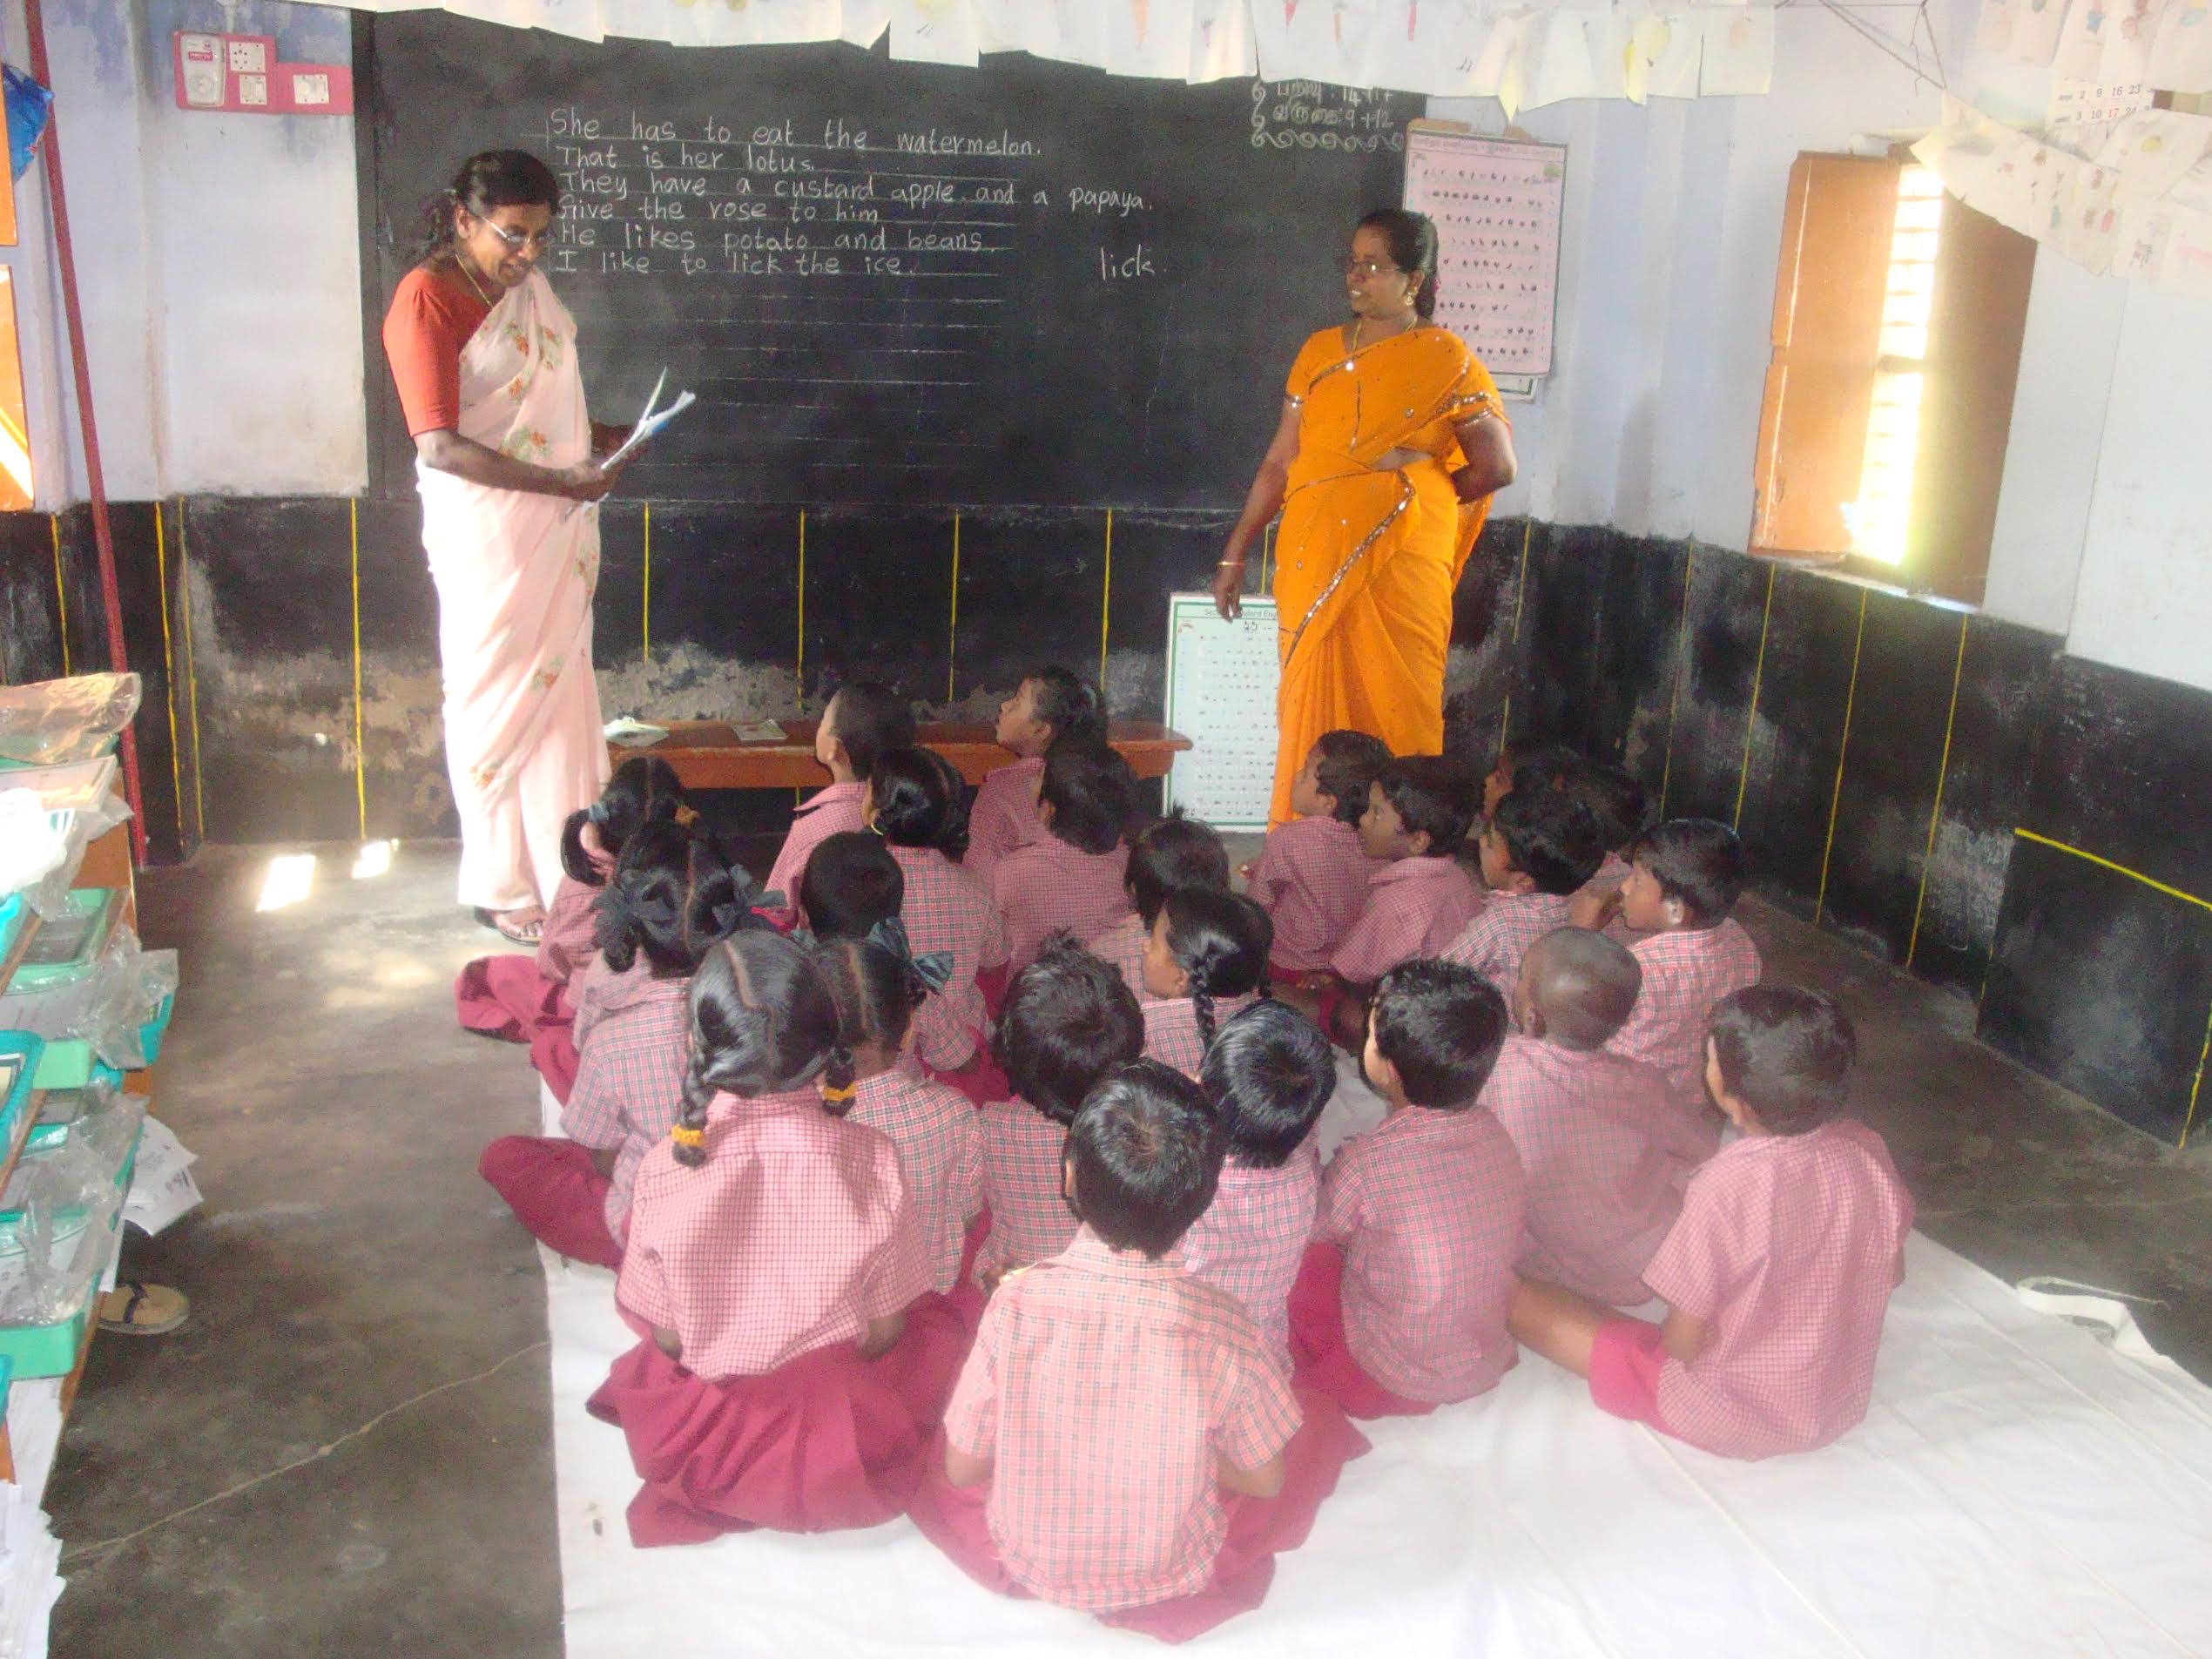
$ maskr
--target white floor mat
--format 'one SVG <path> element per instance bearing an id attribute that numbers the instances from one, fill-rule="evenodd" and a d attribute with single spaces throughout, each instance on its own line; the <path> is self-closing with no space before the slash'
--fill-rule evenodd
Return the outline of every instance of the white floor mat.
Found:
<path id="1" fill-rule="evenodd" d="M 1834 1447 L 1751 1466 L 1713 1458 L 1599 1413 L 1579 1380 L 1527 1356 L 1489 1397 L 1425 1419 L 1366 1425 L 1375 1450 L 1351 1466 L 1305 1549 L 1280 1558 L 1268 1603 L 1190 1646 L 1220 1655 L 1538 1659 L 1850 1656 L 2109 1656 L 2212 1653 L 2212 1393 L 2170 1365 L 2126 1359 L 2075 1325 L 2025 1308 L 2005 1285 L 1917 1234 L 1891 1309 L 1869 1420 Z M 865 1532 L 809 1538 L 753 1533 L 703 1547 L 639 1552 L 630 1547 L 623 1513 L 637 1486 L 620 1433 L 588 1418 L 583 1403 L 631 1339 L 611 1310 L 612 1274 L 547 1258 L 562 1557 L 570 1659 L 689 1659 L 689 1656 L 1071 1655 L 1160 1651 L 1158 1644 L 1058 1609 L 995 1597 L 971 1584 L 902 1521 Z"/>

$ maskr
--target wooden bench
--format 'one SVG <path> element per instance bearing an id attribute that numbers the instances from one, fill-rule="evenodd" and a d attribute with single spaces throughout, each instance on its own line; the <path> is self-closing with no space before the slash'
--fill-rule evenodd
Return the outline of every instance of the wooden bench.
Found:
<path id="1" fill-rule="evenodd" d="M 830 782 L 827 772 L 814 758 L 816 721 L 783 721 L 781 741 L 741 741 L 729 723 L 715 721 L 670 721 L 668 736 L 644 748 L 610 744 L 609 753 L 616 765 L 631 755 L 655 755 L 667 761 L 687 788 L 701 790 L 819 787 Z M 980 783 L 990 771 L 1010 763 L 1015 758 L 994 740 L 993 727 L 980 724 L 924 724 L 918 728 L 917 742 L 950 759 L 969 783 Z M 1170 770 L 1177 753 L 1191 749 L 1190 739 L 1159 724 L 1116 721 L 1109 726 L 1109 740 L 1141 780 L 1163 777 Z"/>

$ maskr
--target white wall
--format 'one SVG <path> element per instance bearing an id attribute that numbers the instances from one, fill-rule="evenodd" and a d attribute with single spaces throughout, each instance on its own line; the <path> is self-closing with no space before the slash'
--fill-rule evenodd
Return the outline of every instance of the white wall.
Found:
<path id="1" fill-rule="evenodd" d="M 350 62 L 348 15 L 319 6 L 186 0 L 49 0 L 46 30 L 106 489 L 111 499 L 145 499 L 184 493 L 341 493 L 361 489 L 367 475 L 353 120 L 340 117 L 247 117 L 182 111 L 174 107 L 172 35 L 182 28 L 275 35 L 281 62 Z M 17 184 L 22 240 L 0 256 L 15 271 L 38 507 L 83 499 L 86 488 L 42 166 Z M 8 9 L 0 49 L 19 66 L 29 61 L 19 0 Z"/>

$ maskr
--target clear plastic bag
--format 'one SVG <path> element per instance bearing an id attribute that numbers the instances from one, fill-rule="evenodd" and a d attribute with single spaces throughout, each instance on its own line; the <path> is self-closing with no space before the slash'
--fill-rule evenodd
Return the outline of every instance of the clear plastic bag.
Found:
<path id="1" fill-rule="evenodd" d="M 113 1219 L 125 1196 L 118 1178 L 144 1123 L 145 1108 L 141 1100 L 102 1088 L 73 1127 L 68 1141 L 51 1152 L 26 1157 L 9 1186 L 8 1200 L 21 1217 L 9 1231 L 0 1227 L 0 1324 L 48 1325 L 74 1315 L 97 1287 L 113 1236 Z"/>
<path id="2" fill-rule="evenodd" d="M 0 689 L 0 758 L 24 764 L 47 765 L 95 759 L 133 717 L 142 699 L 142 683 L 138 674 L 95 673 Z"/>
<path id="3" fill-rule="evenodd" d="M 142 1029 L 179 983 L 179 959 L 174 949 L 144 951 L 133 930 L 118 925 L 90 974 L 75 984 L 12 995 L 8 1001 L 11 1022 L 51 1042 L 87 1040 L 99 1060 L 119 1070 L 135 1070 L 148 1063 Z"/>
<path id="4" fill-rule="evenodd" d="M 44 917 L 54 914 L 66 901 L 90 844 L 131 816 L 127 804 L 118 795 L 110 794 L 87 806 L 61 811 L 50 810 L 33 790 L 9 787 L 10 774 L 0 771 L 0 895 L 22 891 L 27 905 Z"/>

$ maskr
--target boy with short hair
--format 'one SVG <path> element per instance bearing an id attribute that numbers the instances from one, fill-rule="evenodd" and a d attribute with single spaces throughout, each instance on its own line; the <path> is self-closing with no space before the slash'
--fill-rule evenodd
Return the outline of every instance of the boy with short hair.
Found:
<path id="1" fill-rule="evenodd" d="M 1260 858 L 1244 871 L 1247 894 L 1269 913 L 1276 929 L 1271 974 L 1280 981 L 1328 967 L 1331 955 L 1356 922 L 1366 900 L 1368 884 L 1380 867 L 1362 845 L 1359 826 L 1369 803 L 1372 786 L 1393 758 L 1382 740 L 1363 732 L 1342 729 L 1325 733 L 1315 742 L 1291 789 L 1291 808 L 1300 816 L 1268 832 Z"/>
<path id="2" fill-rule="evenodd" d="M 1643 974 L 1636 1008 L 1609 1044 L 1615 1051 L 1654 1065 L 1666 1074 L 1677 1099 L 1701 1106 L 1703 1039 L 1716 1006 L 1730 994 L 1757 982 L 1761 971 L 1760 954 L 1748 934 L 1730 916 L 1745 882 L 1745 860 L 1741 843 L 1730 826 L 1706 819 L 1675 819 L 1659 825 L 1636 843 L 1630 875 L 1615 894 L 1578 896 L 1573 925 L 1598 929 L 1617 916 L 1633 933 L 1632 949 Z"/>
<path id="3" fill-rule="evenodd" d="M 1098 688 L 1063 666 L 1044 665 L 1027 671 L 1014 694 L 1000 704 L 995 740 L 1019 759 L 988 773 L 979 788 L 969 814 L 965 866 L 988 884 L 1000 859 L 1038 837 L 1037 792 L 1045 755 L 1055 743 L 1064 740 L 1105 742 L 1108 728 L 1103 702 Z"/>
<path id="4" fill-rule="evenodd" d="M 1093 936 L 1119 920 L 1130 906 L 1125 883 L 1128 853 L 1123 837 L 1134 809 L 1135 779 L 1125 760 L 1104 743 L 1071 740 L 1057 743 L 1045 759 L 1038 786 L 1035 819 L 1044 833 L 999 859 L 991 873 L 994 900 L 1007 922 L 1009 942 L 1008 973 L 1015 973 L 1036 958 L 1047 937 L 1065 930 L 1079 940 Z"/>
<path id="5" fill-rule="evenodd" d="M 1141 999 L 1146 995 L 1143 965 L 1146 946 L 1168 894 L 1185 887 L 1200 887 L 1225 892 L 1229 889 L 1228 855 L 1219 833 L 1210 826 L 1190 819 L 1178 808 L 1147 825 L 1130 840 L 1125 873 L 1125 892 L 1133 914 L 1122 917 L 1084 941 L 1088 948 L 1116 968 Z"/>
<path id="6" fill-rule="evenodd" d="M 1676 1217 L 1690 1173 L 1717 1143 L 1703 1114 L 1673 1100 L 1665 1078 L 1654 1069 L 1604 1048 L 1636 1002 L 1642 975 L 1633 954 L 1606 935 L 1568 927 L 1538 939 L 1523 960 L 1514 1000 L 1522 1035 L 1508 1036 L 1481 1099 L 1517 1146 L 1527 1177 L 1527 1204 L 1517 1271 L 1614 1305 L 1635 1306 L 1648 1299 L 1642 1271 Z"/>
<path id="7" fill-rule="evenodd" d="M 798 883 L 815 846 L 832 834 L 865 830 L 862 799 L 877 758 L 890 750 L 912 745 L 916 730 L 910 703 L 890 688 L 873 681 L 853 681 L 840 688 L 825 709 L 815 738 L 815 759 L 830 772 L 833 781 L 795 808 L 792 825 L 765 883 L 765 892 L 779 895 L 786 909 L 796 909 Z"/>
<path id="8" fill-rule="evenodd" d="M 1390 968 L 1412 959 L 1432 956 L 1455 938 L 1482 909 L 1483 895 L 1457 858 L 1474 819 L 1472 781 L 1457 764 L 1437 755 L 1393 759 L 1371 786 L 1368 805 L 1358 828 L 1363 849 L 1377 863 L 1359 917 L 1321 972 L 1307 975 L 1286 997 L 1316 1017 L 1339 1042 L 1355 1051 L 1364 1039 L 1366 1003 L 1371 988 Z"/>
<path id="9" fill-rule="evenodd" d="M 1167 1640 L 1184 1640 L 1259 1603 L 1271 1579 L 1273 1554 L 1302 1542 L 1345 1460 L 1367 1443 L 1321 1402 L 1310 1421 L 1243 1310 L 1229 1294 L 1188 1275 L 1173 1249 L 1215 1192 L 1223 1140 L 1198 1086 L 1154 1062 L 1120 1068 L 1092 1093 L 1069 1130 L 1062 1182 L 1082 1227 L 1065 1251 L 999 1286 L 945 1413 L 943 1466 L 928 1473 L 911 1511 L 922 1533 L 986 1588 L 1076 1608 Z"/>
<path id="10" fill-rule="evenodd" d="M 1604 856 L 1603 832 L 1590 808 L 1562 789 L 1516 786 L 1500 801 L 1478 838 L 1478 849 L 1487 894 L 1481 912 L 1439 954 L 1440 959 L 1470 967 L 1490 981 L 1511 1007 L 1522 956 L 1535 939 L 1567 924 L 1575 894 L 1588 881 Z"/>
<path id="11" fill-rule="evenodd" d="M 1717 1106 L 1742 1133 L 1691 1177 L 1680 1216 L 1643 1273 L 1648 1286 L 1670 1305 L 1662 1326 L 1633 1319 L 1541 1280 L 1525 1282 L 1514 1301 L 1513 1328 L 1521 1342 L 1589 1380 L 1592 1398 L 1601 1407 L 1720 1455 L 1751 1459 L 1825 1446 L 1865 1418 L 1889 1293 L 1900 1282 L 1914 1208 L 1878 1134 L 1840 1115 L 1856 1046 L 1851 1026 L 1834 997 L 1790 987 L 1753 987 L 1731 995 L 1715 1012 L 1705 1057 L 1705 1081 Z"/>
<path id="12" fill-rule="evenodd" d="M 1498 804 L 1526 779 L 1533 790 L 1556 787 L 1586 764 L 1579 752 L 1561 744 L 1527 737 L 1506 742 L 1490 772 L 1483 778 L 1481 813 L 1486 818 L 1495 812 Z"/>
<path id="13" fill-rule="evenodd" d="M 1325 1172 L 1315 1238 L 1291 1298 L 1291 1342 L 1298 1383 L 1329 1395 L 1355 1417 L 1420 1413 L 1487 1392 L 1515 1361 L 1514 1345 L 1504 1325 L 1524 1218 L 1524 1174 L 1512 1139 L 1479 1101 L 1506 1036 L 1506 1007 L 1495 990 L 1469 968 L 1420 960 L 1393 968 L 1376 987 L 1362 1070 L 1388 1106 L 1383 1124 L 1345 1143 Z"/>
<path id="14" fill-rule="evenodd" d="M 1329 1040 L 1312 1022 L 1282 1003 L 1259 1001 L 1222 1025 L 1200 1068 L 1199 1081 L 1223 1128 L 1227 1150 L 1216 1197 L 1182 1241 L 1183 1258 L 1192 1274 L 1230 1292 L 1245 1307 L 1286 1375 L 1290 1369 L 1288 1298 L 1312 1236 L 1318 1204 L 1322 1167 L 1312 1129 L 1335 1089 L 1336 1076 Z"/>
<path id="15" fill-rule="evenodd" d="M 1111 968 L 1065 938 L 1049 942 L 1039 960 L 1015 978 L 994 1035 L 993 1052 L 1014 1090 L 1015 1097 L 986 1105 L 981 1113 L 983 1196 L 991 1213 L 991 1228 L 976 1257 L 977 1278 L 988 1288 L 1002 1273 L 1049 1256 L 1065 1247 L 1077 1227 L 1062 1197 L 1059 1172 L 1069 1125 L 1093 1086 L 1111 1069 L 1140 1057 L 1145 1028 L 1135 996 Z"/>
<path id="16" fill-rule="evenodd" d="M 1565 788 L 1591 808 L 1599 820 L 1607 850 L 1599 869 L 1583 889 L 1602 894 L 1616 890 L 1626 880 L 1630 870 L 1629 855 L 1635 845 L 1651 827 L 1649 797 L 1642 784 L 1616 764 L 1592 761 L 1569 778 Z"/>

